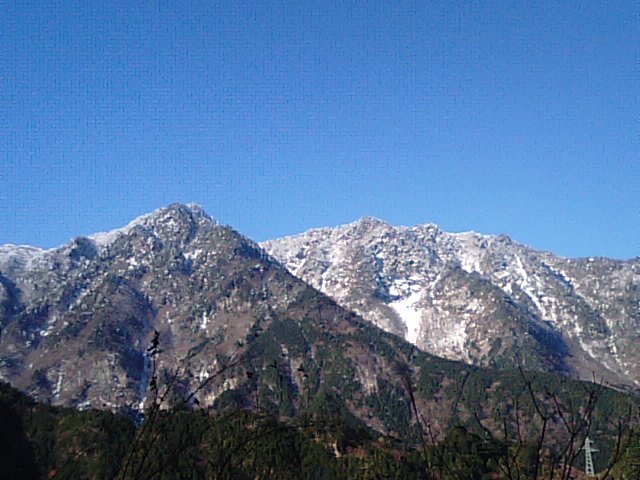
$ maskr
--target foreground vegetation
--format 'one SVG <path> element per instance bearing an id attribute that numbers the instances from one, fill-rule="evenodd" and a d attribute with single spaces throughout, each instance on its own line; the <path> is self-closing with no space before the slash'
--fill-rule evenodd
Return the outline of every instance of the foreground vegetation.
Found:
<path id="1" fill-rule="evenodd" d="M 462 426 L 449 426 L 443 439 L 412 446 L 396 438 L 380 436 L 350 417 L 334 417 L 316 413 L 285 420 L 269 415 L 236 409 L 214 414 L 203 410 L 182 409 L 164 410 L 152 408 L 145 420 L 138 426 L 126 416 L 102 411 L 78 411 L 39 404 L 5 384 L 0 384 L 0 461 L 3 479 L 55 478 L 60 479 L 201 479 L 309 478 L 318 479 L 358 478 L 363 479 L 450 479 L 549 478 L 553 452 L 545 451 L 538 462 L 538 438 L 520 440 L 515 437 L 505 439 L 491 433 L 476 433 Z M 619 452 L 608 454 L 615 463 L 607 474 L 608 478 L 636 480 L 640 474 L 640 436 L 636 430 L 626 429 L 620 439 Z"/>

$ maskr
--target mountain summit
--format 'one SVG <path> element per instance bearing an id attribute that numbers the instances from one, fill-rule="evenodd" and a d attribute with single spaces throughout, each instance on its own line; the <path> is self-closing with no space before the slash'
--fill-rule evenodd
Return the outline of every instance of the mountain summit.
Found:
<path id="1" fill-rule="evenodd" d="M 220 226 L 198 206 L 174 204 L 138 218 L 124 227 L 110 232 L 76 238 L 61 247 L 45 251 L 26 247 L 0 246 L 0 378 L 39 398 L 57 404 L 78 406 L 143 408 L 149 374 L 147 349 L 155 331 L 161 335 L 163 355 L 160 367 L 170 369 L 179 365 L 200 380 L 218 368 L 220 358 L 230 358 L 258 319 L 268 318 L 271 310 L 283 309 L 284 286 L 272 278 L 289 274 L 254 243 L 227 227 Z M 291 277 L 290 282 L 304 289 L 306 285 Z M 200 355 L 190 353 L 196 346 Z"/>

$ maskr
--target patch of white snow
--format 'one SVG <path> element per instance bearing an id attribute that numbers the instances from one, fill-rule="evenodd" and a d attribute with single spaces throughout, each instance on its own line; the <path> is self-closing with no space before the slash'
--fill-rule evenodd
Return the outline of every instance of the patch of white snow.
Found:
<path id="1" fill-rule="evenodd" d="M 200 327 L 202 330 L 206 330 L 208 323 L 209 318 L 206 313 L 206 312 L 203 311 L 201 320 Z"/>
<path id="2" fill-rule="evenodd" d="M 397 301 L 389 303 L 389 306 L 397 313 L 401 320 L 405 323 L 407 331 L 406 334 L 406 340 L 414 344 L 417 342 L 418 336 L 420 331 L 422 314 L 421 309 L 415 305 L 422 298 L 422 291 L 412 289 L 412 293 L 408 296 Z M 395 284 L 390 287 L 390 294 L 392 291 L 397 291 Z"/>
<path id="3" fill-rule="evenodd" d="M 144 224 L 146 220 L 157 214 L 158 210 L 138 217 L 122 228 L 115 229 L 107 232 L 100 232 L 92 234 L 87 237 L 94 242 L 97 246 L 102 247 L 108 246 L 114 242 L 119 238 L 129 233 L 134 227 Z"/>

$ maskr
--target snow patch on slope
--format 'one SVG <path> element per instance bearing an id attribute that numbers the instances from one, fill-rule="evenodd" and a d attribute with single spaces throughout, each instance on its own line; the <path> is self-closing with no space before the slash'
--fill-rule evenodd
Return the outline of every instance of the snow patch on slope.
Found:
<path id="1" fill-rule="evenodd" d="M 455 255 L 460 263 L 461 268 L 469 273 L 474 272 L 482 273 L 481 262 L 486 249 L 481 248 L 478 243 L 490 237 L 482 235 L 472 231 L 468 232 L 445 234 L 454 244 Z"/>
<path id="2" fill-rule="evenodd" d="M 138 217 L 125 226 L 123 227 L 106 232 L 99 232 L 86 237 L 94 242 L 97 246 L 102 247 L 108 246 L 116 241 L 121 237 L 126 235 L 134 228 L 139 225 L 144 225 L 145 221 L 155 215 L 157 215 L 160 210 L 155 211 Z"/>
<path id="3" fill-rule="evenodd" d="M 4 245 L 0 245 L 0 270 L 15 268 L 29 270 L 48 253 L 53 251 L 25 245 L 20 245 L 6 244 Z"/>
<path id="4" fill-rule="evenodd" d="M 408 287 L 410 293 L 395 301 L 388 304 L 398 315 L 404 323 L 406 327 L 406 332 L 405 337 L 407 341 L 416 344 L 420 331 L 422 316 L 422 311 L 418 304 L 423 294 L 422 290 L 418 287 L 414 285 Z M 401 281 L 396 280 L 389 290 L 390 294 L 395 296 L 401 294 L 401 290 L 407 291 L 407 284 Z"/>

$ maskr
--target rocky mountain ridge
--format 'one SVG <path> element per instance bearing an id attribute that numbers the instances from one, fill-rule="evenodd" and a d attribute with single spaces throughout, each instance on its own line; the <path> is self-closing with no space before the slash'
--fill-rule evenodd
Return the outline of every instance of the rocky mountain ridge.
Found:
<path id="1" fill-rule="evenodd" d="M 435 439 L 451 425 L 465 424 L 470 428 L 498 428 L 507 411 L 513 412 L 508 402 L 527 402 L 520 373 L 484 369 L 427 355 L 399 337 L 379 329 L 298 278 L 256 244 L 230 228 L 218 224 L 197 207 L 175 204 L 146 215 L 117 231 L 75 239 L 60 248 L 43 251 L 27 247 L 0 246 L 0 378 L 43 402 L 83 409 L 94 408 L 129 412 L 134 416 L 146 411 L 156 392 L 163 392 L 163 404 L 219 410 L 231 407 L 264 412 L 286 419 L 311 416 L 350 418 L 382 434 L 417 443 L 419 435 L 416 410 L 427 419 Z M 542 375 L 529 373 L 542 399 L 549 390 L 572 402 L 577 401 L 592 387 L 552 375 Z M 620 414 L 630 397 L 607 390 L 597 421 L 605 428 L 607 419 Z M 522 352 L 535 354 L 535 342 L 524 341 Z M 553 369 L 564 359 L 559 356 L 545 359 Z M 548 344 L 543 354 L 555 352 Z M 478 277 L 478 292 L 485 283 Z"/>
<path id="2" fill-rule="evenodd" d="M 448 233 L 431 224 L 408 227 L 394 227 L 374 218 L 366 217 L 353 223 L 334 228 L 314 229 L 299 235 L 264 242 L 260 245 L 297 276 L 379 327 L 396 334 L 432 354 L 477 365 L 498 366 L 521 363 L 531 368 L 560 372 L 585 379 L 601 376 L 613 384 L 640 388 L 640 258 L 625 261 L 602 258 L 566 259 L 519 244 L 504 235 L 494 236 L 473 233 Z"/>

